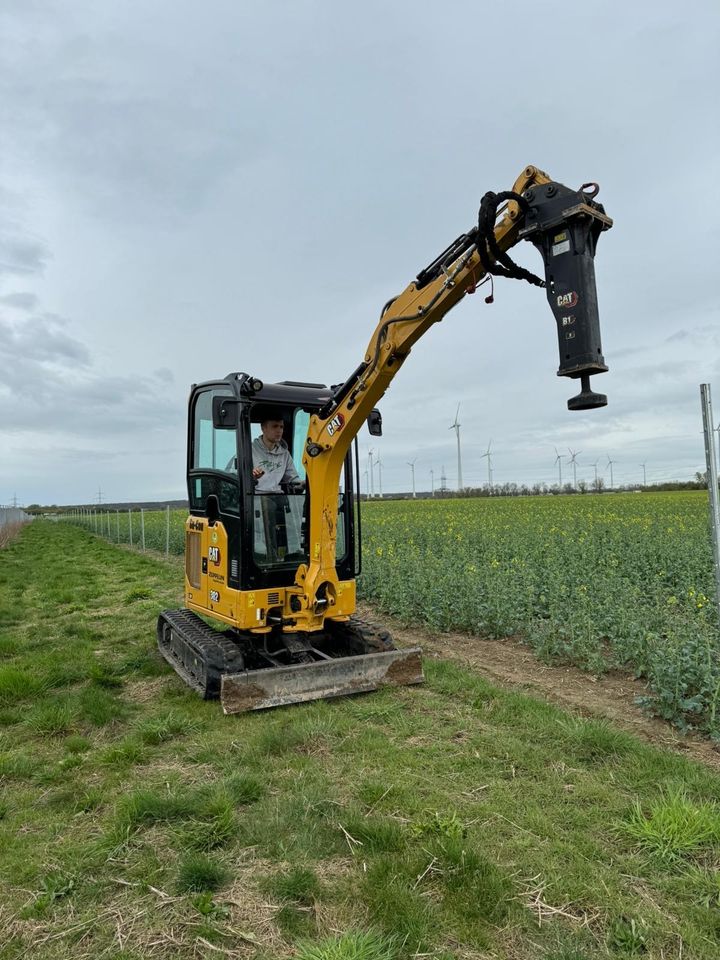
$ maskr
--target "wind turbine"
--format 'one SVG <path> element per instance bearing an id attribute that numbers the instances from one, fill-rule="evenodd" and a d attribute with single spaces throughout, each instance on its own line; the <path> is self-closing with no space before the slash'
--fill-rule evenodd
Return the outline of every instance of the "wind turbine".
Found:
<path id="1" fill-rule="evenodd" d="M 596 460 L 593 465 L 595 476 L 594 484 L 596 492 L 597 490 L 598 492 L 598 480 L 597 467 L 599 460 Z"/>
<path id="2" fill-rule="evenodd" d="M 416 498 L 415 479 L 415 464 L 417 457 L 412 461 L 406 463 L 411 467 L 412 475 L 412 494 L 413 498 Z"/>
<path id="3" fill-rule="evenodd" d="M 573 486 L 577 492 L 577 480 L 576 473 L 577 463 L 576 458 L 578 454 L 583 451 L 574 452 L 572 449 L 568 448 L 570 455 L 570 462 L 573 466 L 573 479 L 574 477 Z"/>
<path id="4" fill-rule="evenodd" d="M 488 479 L 488 487 L 491 492 L 492 488 L 492 466 L 491 455 L 490 453 L 492 440 L 490 440 L 487 449 L 485 453 L 481 455 L 480 459 L 487 457 Z"/>
<path id="5" fill-rule="evenodd" d="M 562 467 L 561 462 L 563 458 L 564 460 L 564 455 L 560 455 L 556 447 L 555 446 L 556 458 L 556 462 L 558 466 L 559 486 L 562 490 Z"/>
<path id="6" fill-rule="evenodd" d="M 431 485 L 431 496 L 434 497 L 434 469 L 432 468 L 430 469 Z"/>
<path id="7" fill-rule="evenodd" d="M 378 454 L 378 456 L 376 460 L 376 464 L 378 468 L 378 486 L 379 490 L 378 494 L 379 498 L 383 498 L 382 487 L 382 462 Z"/>
<path id="8" fill-rule="evenodd" d="M 456 431 L 457 447 L 458 471 L 458 492 L 463 489 L 461 457 L 460 436 L 460 424 L 458 421 L 460 402 L 458 405 L 454 422 L 449 429 L 453 429 Z"/>
<path id="9" fill-rule="evenodd" d="M 646 487 L 647 483 L 646 482 L 646 462 L 644 462 L 639 465 L 642 467 L 643 471 L 643 487 Z"/>
<path id="10" fill-rule="evenodd" d="M 373 457 L 374 451 L 371 447 L 368 450 L 368 455 L 369 475 L 370 483 L 369 496 L 374 499 L 374 472 Z"/>
<path id="11" fill-rule="evenodd" d="M 613 470 L 613 466 L 616 461 L 612 460 L 608 454 L 608 465 L 610 469 L 610 489 L 612 490 L 614 487 Z"/>

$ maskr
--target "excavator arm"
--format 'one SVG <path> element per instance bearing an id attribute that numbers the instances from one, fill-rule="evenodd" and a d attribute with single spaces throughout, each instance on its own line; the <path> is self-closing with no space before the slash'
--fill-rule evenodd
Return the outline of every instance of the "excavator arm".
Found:
<path id="1" fill-rule="evenodd" d="M 289 631 L 320 631 L 326 619 L 331 619 L 341 585 L 336 574 L 337 495 L 342 467 L 350 445 L 406 359 L 413 345 L 490 272 L 530 280 L 544 287 L 557 324 L 560 361 L 558 375 L 581 379 L 582 393 L 568 401 L 569 409 L 586 409 L 606 404 L 606 397 L 590 390 L 589 375 L 607 370 L 601 353 L 593 261 L 598 234 L 613 224 L 596 201 L 597 185 L 587 184 L 577 192 L 555 182 L 534 166 L 527 166 L 508 194 L 484 196 L 478 227 L 462 235 L 411 282 L 403 292 L 387 304 L 372 335 L 362 363 L 336 391 L 323 409 L 311 418 L 303 459 L 310 493 L 309 562 L 298 567 L 292 599 L 295 623 L 284 628 Z M 505 253 L 521 239 L 530 239 L 541 252 L 545 265 L 544 281 L 515 266 Z M 499 211 L 497 201 L 507 201 Z"/>

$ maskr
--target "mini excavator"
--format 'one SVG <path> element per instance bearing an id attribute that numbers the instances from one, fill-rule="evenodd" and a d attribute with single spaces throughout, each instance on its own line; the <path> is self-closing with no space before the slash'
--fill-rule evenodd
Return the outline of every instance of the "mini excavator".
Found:
<path id="1" fill-rule="evenodd" d="M 186 471 L 190 512 L 185 527 L 185 609 L 163 611 L 157 627 L 160 652 L 189 686 L 205 698 L 220 698 L 226 714 L 370 691 L 386 685 L 416 684 L 423 680 L 420 648 L 396 649 L 388 630 L 357 618 L 355 581 L 362 565 L 357 434 L 365 422 L 372 436 L 382 435 L 382 421 L 377 405 L 418 339 L 464 297 L 494 275 L 523 280 L 544 288 L 556 323 L 560 361 L 557 375 L 580 380 L 581 392 L 567 401 L 569 410 L 586 410 L 606 405 L 607 398 L 591 389 L 589 376 L 608 371 L 602 354 L 594 266 L 597 239 L 613 223 L 595 198 L 599 186 L 591 182 L 575 190 L 554 181 L 535 166 L 526 167 L 511 190 L 482 197 L 477 225 L 457 238 L 398 295 L 386 303 L 361 363 L 343 382 L 335 386 L 291 381 L 268 383 L 241 371 L 190 388 Z M 292 477 L 268 490 L 258 483 L 252 449 L 266 422 L 273 422 L 293 462 Z M 506 251 L 525 238 L 542 253 L 544 280 L 514 263 Z"/>

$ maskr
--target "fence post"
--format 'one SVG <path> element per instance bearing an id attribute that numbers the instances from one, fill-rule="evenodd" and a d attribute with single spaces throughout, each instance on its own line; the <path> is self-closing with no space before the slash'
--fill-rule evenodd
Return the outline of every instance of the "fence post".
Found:
<path id="1" fill-rule="evenodd" d="M 129 521 L 129 543 L 131 547 L 133 544 L 132 520 L 132 508 L 128 509 Z"/>
<path id="2" fill-rule="evenodd" d="M 143 551 L 145 551 L 145 536 L 144 513 L 144 508 L 140 508 L 141 535 L 141 546 Z"/>
<path id="3" fill-rule="evenodd" d="M 116 509 L 117 531 L 117 542 L 119 545 L 120 541 L 120 526 L 119 513 L 119 509 Z"/>
<path id="4" fill-rule="evenodd" d="M 714 428 L 712 416 L 711 391 L 709 384 L 700 384 L 703 417 L 703 421 L 707 470 L 707 480 L 710 504 L 710 514 L 713 550 L 714 569 L 716 589 L 716 608 L 720 619 L 720 504 L 718 496 L 718 475 L 715 448 Z"/>
<path id="5" fill-rule="evenodd" d="M 170 529 L 170 508 L 169 503 L 166 507 L 166 547 L 165 552 L 166 558 L 169 557 L 169 551 Z"/>

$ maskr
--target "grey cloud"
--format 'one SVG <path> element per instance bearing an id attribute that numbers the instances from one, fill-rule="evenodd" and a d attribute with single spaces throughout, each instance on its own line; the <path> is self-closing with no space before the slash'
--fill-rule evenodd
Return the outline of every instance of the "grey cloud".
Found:
<path id="1" fill-rule="evenodd" d="M 89 352 L 85 346 L 62 329 L 66 323 L 63 319 L 53 314 L 46 313 L 33 316 L 15 323 L 0 317 L 0 353 L 6 366 L 4 372 L 5 377 L 11 376 L 13 364 L 30 365 L 45 364 L 49 363 L 61 366 L 75 365 L 86 366 L 89 362 Z"/>
<path id="2" fill-rule="evenodd" d="M 42 273 L 49 258 L 49 252 L 43 242 L 25 237 L 13 235 L 3 234 L 0 238 L 0 275 L 21 275 L 26 276 Z"/>
<path id="3" fill-rule="evenodd" d="M 707 347 L 712 344 L 717 346 L 720 342 L 720 323 L 701 325 L 687 329 L 681 329 L 666 338 L 665 343 L 685 342 L 693 344 L 697 343 Z"/>
<path id="4" fill-rule="evenodd" d="M 24 311 L 31 311 L 35 309 L 38 303 L 38 299 L 35 294 L 28 292 L 16 292 L 0 297 L 0 304 Z"/>
<path id="5" fill-rule="evenodd" d="M 87 347 L 67 332 L 68 322 L 57 315 L 45 313 L 14 322 L 0 318 L 0 420 L 6 433 L 33 432 L 41 436 L 52 430 L 66 435 L 87 436 L 115 435 L 140 430 L 153 430 L 175 421 L 184 414 L 183 407 L 158 389 L 156 376 L 108 375 L 93 367 Z"/>

